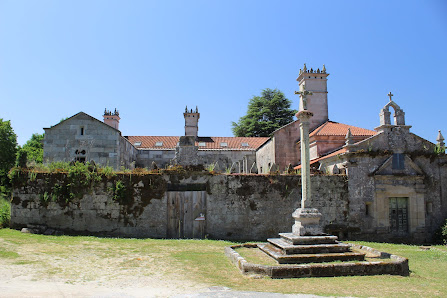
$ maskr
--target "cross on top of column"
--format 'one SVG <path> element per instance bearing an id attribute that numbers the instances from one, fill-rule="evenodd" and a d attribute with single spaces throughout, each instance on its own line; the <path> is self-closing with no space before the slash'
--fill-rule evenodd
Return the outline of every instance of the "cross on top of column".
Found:
<path id="1" fill-rule="evenodd" d="M 391 90 L 388 94 L 390 102 L 391 100 L 392 102 L 392 96 L 394 96 L 391 92 Z"/>
<path id="2" fill-rule="evenodd" d="M 300 110 L 307 110 L 307 95 L 311 95 L 314 93 L 306 90 L 305 85 L 302 85 L 302 90 L 300 91 L 295 91 L 295 94 L 299 94 L 300 96 Z"/>

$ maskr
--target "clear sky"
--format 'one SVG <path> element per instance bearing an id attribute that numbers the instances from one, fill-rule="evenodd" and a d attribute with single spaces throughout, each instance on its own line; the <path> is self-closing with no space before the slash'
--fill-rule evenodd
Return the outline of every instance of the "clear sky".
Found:
<path id="1" fill-rule="evenodd" d="M 104 108 L 120 110 L 122 135 L 184 135 L 184 107 L 200 107 L 199 136 L 232 136 L 231 123 L 246 113 L 248 100 L 265 88 L 279 88 L 293 103 L 293 108 L 298 109 L 298 97 L 293 92 L 298 89 L 296 78 L 304 62 L 310 68 L 326 66 L 328 73 L 329 118 L 335 121 L 371 129 L 379 125 L 379 111 L 388 101 L 387 92 L 392 91 L 394 100 L 405 111 L 407 124 L 412 125 L 411 131 L 433 142 L 440 128 L 447 138 L 447 98 L 445 88 L 447 84 L 447 0 L 401 1 L 259 1 L 232 0 L 218 1 L 148 1 L 38 1 L 0 0 L 0 118 L 11 121 L 21 145 L 35 133 L 81 111 L 102 120 Z"/>

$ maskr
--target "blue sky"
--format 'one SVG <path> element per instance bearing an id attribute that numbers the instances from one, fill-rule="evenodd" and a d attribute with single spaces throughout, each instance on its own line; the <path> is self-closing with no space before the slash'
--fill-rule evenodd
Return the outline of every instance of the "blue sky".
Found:
<path id="1" fill-rule="evenodd" d="M 121 118 L 120 127 L 123 135 L 182 135 L 184 131 L 183 112 L 186 106 L 200 108 L 199 136 L 232 136 L 231 123 L 245 114 L 249 99 L 265 88 L 279 88 L 293 103 L 293 108 L 298 108 L 298 98 L 293 92 L 298 89 L 296 78 L 304 62 L 308 67 L 318 68 L 325 64 L 328 72 L 329 116 L 331 120 L 371 129 L 379 125 L 378 111 L 388 102 L 387 92 L 392 91 L 395 100 L 405 112 L 407 124 L 412 125 L 411 131 L 433 142 L 440 128 L 447 138 L 447 97 L 444 89 L 447 84 L 447 2 L 442 0 L 412 1 L 199 1 L 0 1 L 0 118 L 11 121 L 21 145 L 35 133 L 43 133 L 42 128 L 57 124 L 59 120 L 83 111 L 101 120 L 104 108 L 119 109 Z"/>

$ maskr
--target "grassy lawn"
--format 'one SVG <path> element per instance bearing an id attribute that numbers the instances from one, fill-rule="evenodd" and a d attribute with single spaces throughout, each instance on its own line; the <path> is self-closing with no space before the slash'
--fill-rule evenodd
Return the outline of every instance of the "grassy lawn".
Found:
<path id="1" fill-rule="evenodd" d="M 301 293 L 321 295 L 362 296 L 403 296 L 447 296 L 447 248 L 443 246 L 432 246 L 430 250 L 423 250 L 416 246 L 378 243 L 356 242 L 355 243 L 369 246 L 377 249 L 409 258 L 411 274 L 409 277 L 394 276 L 378 276 L 292 279 L 278 280 L 267 278 L 256 279 L 244 276 L 232 265 L 223 252 L 224 247 L 234 243 L 224 241 L 202 240 L 119 239 L 73 236 L 51 236 L 24 234 L 14 230 L 2 229 L 0 233 L 0 266 L 5 266 L 18 274 L 31 274 L 35 280 L 47 279 L 60 280 L 70 283 L 81 283 L 85 281 L 102 281 L 119 277 L 133 276 L 148 277 L 178 276 L 196 283 L 202 283 L 211 286 L 225 286 L 235 290 L 289 293 Z"/>

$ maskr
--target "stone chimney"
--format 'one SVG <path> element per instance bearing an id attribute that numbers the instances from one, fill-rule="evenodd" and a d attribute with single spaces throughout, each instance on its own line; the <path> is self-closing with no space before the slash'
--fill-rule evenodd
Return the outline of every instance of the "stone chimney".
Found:
<path id="1" fill-rule="evenodd" d="M 105 109 L 103 117 L 104 117 L 104 123 L 118 130 L 119 130 L 119 119 L 120 121 L 119 113 L 116 108 L 115 108 L 114 112 L 110 111 L 109 111 L 106 109 Z"/>
<path id="2" fill-rule="evenodd" d="M 189 112 L 187 107 L 186 106 L 184 114 L 185 122 L 185 136 L 194 136 L 196 139 L 198 135 L 198 123 L 200 116 L 200 112 L 199 114 L 197 106 L 194 112 L 192 108 Z"/>

